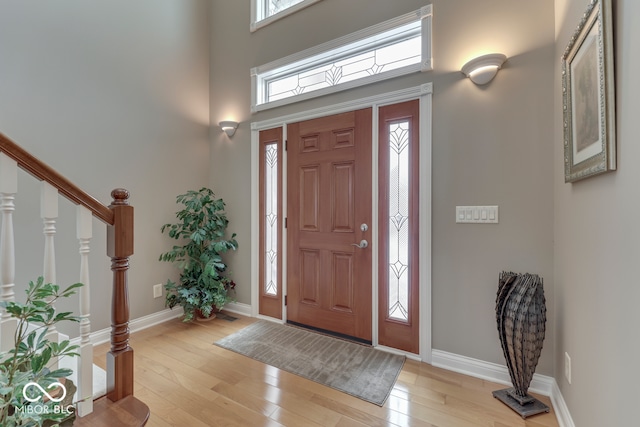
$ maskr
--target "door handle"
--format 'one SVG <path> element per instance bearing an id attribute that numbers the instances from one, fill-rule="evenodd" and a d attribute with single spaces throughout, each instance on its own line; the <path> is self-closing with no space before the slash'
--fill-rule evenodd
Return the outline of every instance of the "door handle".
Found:
<path id="1" fill-rule="evenodd" d="M 350 245 L 355 246 L 361 249 L 364 249 L 368 247 L 368 243 L 367 240 L 363 239 L 358 243 L 353 243 Z"/>

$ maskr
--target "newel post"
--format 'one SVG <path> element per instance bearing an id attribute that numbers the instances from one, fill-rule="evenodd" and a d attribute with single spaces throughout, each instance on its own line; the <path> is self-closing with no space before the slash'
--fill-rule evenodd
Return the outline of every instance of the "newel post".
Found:
<path id="1" fill-rule="evenodd" d="M 111 194 L 113 201 L 109 208 L 114 212 L 114 224 L 107 227 L 107 253 L 112 259 L 111 269 L 113 273 L 111 349 L 107 356 L 107 396 L 112 401 L 116 401 L 133 394 L 133 371 L 134 365 L 133 350 L 129 345 L 129 307 L 127 274 L 129 267 L 129 256 L 133 254 L 133 207 L 128 203 L 129 193 L 126 189 L 114 189 Z"/>

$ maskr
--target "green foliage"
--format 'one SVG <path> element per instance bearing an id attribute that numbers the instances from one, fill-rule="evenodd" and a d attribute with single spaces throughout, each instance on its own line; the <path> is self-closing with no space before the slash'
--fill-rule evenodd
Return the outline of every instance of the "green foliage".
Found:
<path id="1" fill-rule="evenodd" d="M 191 190 L 176 197 L 176 202 L 184 207 L 176 213 L 177 222 L 163 225 L 161 231 L 176 240 L 180 240 L 183 245 L 174 245 L 171 250 L 160 255 L 159 261 L 174 262 L 180 271 L 180 279 L 179 284 L 168 280 L 165 286 L 167 292 L 166 303 L 170 308 L 181 304 L 185 313 L 184 321 L 192 320 L 198 309 L 205 318 L 210 316 L 214 308 L 220 309 L 231 300 L 230 292 L 236 284 L 231 280 L 221 254 L 230 250 L 236 250 L 238 246 L 234 233 L 229 240 L 225 238 L 226 230 L 229 222 L 224 211 L 226 205 L 222 199 L 217 199 L 211 189 L 203 188 L 197 191 Z"/>
<path id="2" fill-rule="evenodd" d="M 48 365 L 52 358 L 60 358 L 66 356 L 76 356 L 77 345 L 70 345 L 68 340 L 59 343 L 50 341 L 45 338 L 50 327 L 58 322 L 67 321 L 79 322 L 79 318 L 68 312 L 56 313 L 54 303 L 60 298 L 68 298 L 83 284 L 77 283 L 62 290 L 55 284 L 45 284 L 43 278 L 39 277 L 36 282 L 30 282 L 26 292 L 27 298 L 25 303 L 1 301 L 0 306 L 13 318 L 17 320 L 17 326 L 14 336 L 14 348 L 0 354 L 0 426 L 42 426 L 43 422 L 59 421 L 67 417 L 69 413 L 56 413 L 53 407 L 57 404 L 51 401 L 31 403 L 24 396 L 24 386 L 30 382 L 35 382 L 45 389 L 52 384 L 70 375 L 73 371 L 66 369 L 49 370 Z M 44 407 L 34 411 L 18 410 L 39 404 Z"/>

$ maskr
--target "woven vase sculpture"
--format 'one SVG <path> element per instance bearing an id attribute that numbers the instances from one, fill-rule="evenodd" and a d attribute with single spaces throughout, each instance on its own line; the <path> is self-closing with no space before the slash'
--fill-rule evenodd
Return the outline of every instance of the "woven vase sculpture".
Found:
<path id="1" fill-rule="evenodd" d="M 549 407 L 527 393 L 540 356 L 545 335 L 546 311 L 545 300 L 542 280 L 538 275 L 528 274 L 518 274 L 511 272 L 502 272 L 499 277 L 499 285 L 496 302 L 496 314 L 499 336 L 513 388 L 495 391 L 492 394 L 520 414 L 523 418 L 543 412 L 549 412 Z"/>

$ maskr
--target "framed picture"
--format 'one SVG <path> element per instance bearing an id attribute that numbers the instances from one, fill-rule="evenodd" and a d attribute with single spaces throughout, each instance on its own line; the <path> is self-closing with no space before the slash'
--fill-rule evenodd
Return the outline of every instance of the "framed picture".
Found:
<path id="1" fill-rule="evenodd" d="M 562 57 L 562 72 L 565 182 L 571 182 L 616 169 L 615 97 L 611 0 L 592 0 L 584 16 L 569 43 Z"/>

